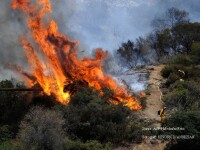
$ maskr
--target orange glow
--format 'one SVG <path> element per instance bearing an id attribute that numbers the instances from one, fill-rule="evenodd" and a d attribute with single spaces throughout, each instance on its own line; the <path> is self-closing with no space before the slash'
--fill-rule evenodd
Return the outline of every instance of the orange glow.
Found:
<path id="1" fill-rule="evenodd" d="M 144 92 L 142 92 L 139 94 L 140 98 L 146 97 L 146 93 Z"/>
<path id="2" fill-rule="evenodd" d="M 31 1 L 27 0 L 13 0 L 11 6 L 14 10 L 15 8 L 21 9 L 24 13 L 28 15 L 28 26 L 31 31 L 31 38 L 33 38 L 36 44 L 31 44 L 28 40 L 24 38 L 19 41 L 23 44 L 25 50 L 24 53 L 27 59 L 32 71 L 29 73 L 21 68 L 15 65 L 11 65 L 13 69 L 19 72 L 23 77 L 27 83 L 30 87 L 37 83 L 41 86 L 44 92 L 49 95 L 52 94 L 57 98 L 57 100 L 63 104 L 69 104 L 71 92 L 64 90 L 64 86 L 65 87 L 74 83 L 77 83 L 77 81 L 83 81 L 88 84 L 89 87 L 94 87 L 98 90 L 100 90 L 104 87 L 108 87 L 114 91 L 115 100 L 110 100 L 111 103 L 117 104 L 121 102 L 132 110 L 137 110 L 141 109 L 141 107 L 137 100 L 134 98 L 127 92 L 126 87 L 119 87 L 115 81 L 109 76 L 104 73 L 102 69 L 102 63 L 103 59 L 107 56 L 107 52 L 102 51 L 101 49 L 97 49 L 95 58 L 91 59 L 92 58 L 85 57 L 81 60 L 77 58 L 77 54 L 78 42 L 70 40 L 69 38 L 58 31 L 58 27 L 55 21 L 53 20 L 48 21 L 44 19 L 46 13 L 51 13 L 52 9 L 49 0 L 36 0 L 36 3 L 32 3 Z"/>

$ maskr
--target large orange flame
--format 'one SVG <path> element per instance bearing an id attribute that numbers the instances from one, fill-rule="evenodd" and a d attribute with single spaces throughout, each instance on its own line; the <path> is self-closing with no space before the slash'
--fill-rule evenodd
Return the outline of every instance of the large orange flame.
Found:
<path id="1" fill-rule="evenodd" d="M 121 102 L 132 110 L 137 110 L 142 108 L 137 101 L 128 93 L 125 87 L 119 87 L 113 79 L 105 74 L 102 69 L 102 63 L 103 57 L 104 59 L 108 52 L 104 52 L 100 49 L 96 49 L 96 57 L 92 59 L 85 57 L 81 60 L 76 58 L 78 51 L 77 52 L 78 42 L 70 40 L 68 37 L 58 32 L 58 28 L 56 22 L 53 20 L 48 21 L 44 17 L 46 13 L 52 12 L 51 6 L 49 0 L 36 0 L 36 3 L 33 3 L 28 0 L 13 0 L 11 7 L 15 9 L 17 8 L 22 10 L 26 14 L 28 15 L 28 26 L 31 31 L 31 36 L 37 44 L 37 46 L 34 46 L 25 39 L 20 40 L 23 45 L 25 50 L 24 52 L 27 59 L 32 70 L 31 74 L 18 66 L 12 64 L 12 68 L 18 71 L 23 77 L 30 86 L 32 86 L 37 83 L 41 86 L 44 92 L 49 95 L 51 94 L 55 95 L 58 101 L 64 104 L 69 103 L 70 99 L 70 91 L 63 90 L 65 86 L 75 83 L 78 81 L 83 81 L 87 83 L 89 87 L 94 87 L 100 91 L 103 87 L 108 87 L 114 91 L 115 100 L 110 100 L 112 103 L 117 104 Z M 38 48 L 38 51 L 34 50 Z"/>

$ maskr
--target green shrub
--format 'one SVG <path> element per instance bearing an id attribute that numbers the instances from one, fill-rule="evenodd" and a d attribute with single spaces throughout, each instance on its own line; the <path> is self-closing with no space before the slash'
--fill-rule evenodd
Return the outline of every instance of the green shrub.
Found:
<path id="1" fill-rule="evenodd" d="M 194 42 L 192 43 L 191 52 L 191 56 L 190 56 L 193 61 L 194 64 L 198 65 L 200 62 L 200 42 Z"/>
<path id="2" fill-rule="evenodd" d="M 139 119 L 133 112 L 133 114 L 129 116 L 129 121 L 127 131 L 128 131 L 127 138 L 128 138 L 130 142 L 135 143 L 141 143 L 143 139 L 142 140 L 142 136 L 144 135 L 144 132 L 142 130 L 143 127 L 147 127 L 149 124 L 148 125 L 149 121 L 147 124 L 144 120 Z"/>
<path id="3" fill-rule="evenodd" d="M 188 66 L 192 64 L 193 63 L 191 57 L 188 55 L 178 55 L 178 56 L 173 59 L 175 60 L 172 60 L 172 64 L 175 64 L 178 65 L 176 64 L 181 65 Z"/>
<path id="4" fill-rule="evenodd" d="M 145 90 L 145 94 L 147 95 L 151 95 L 151 86 L 149 84 Z"/>
<path id="5" fill-rule="evenodd" d="M 22 144 L 24 150 L 34 149 L 35 150 L 41 150 L 45 149 L 50 150 L 58 150 L 62 149 L 62 145 L 64 141 L 65 137 L 64 133 L 65 133 L 63 128 L 64 126 L 64 122 L 65 122 L 61 113 L 51 110 L 42 108 L 37 106 L 30 109 L 30 111 L 26 114 L 25 118 L 21 121 L 20 128 L 18 135 L 19 139 Z"/>
<path id="6" fill-rule="evenodd" d="M 70 102 L 68 106 L 61 108 L 64 114 L 66 121 L 66 128 L 67 132 L 72 139 L 77 138 L 84 141 L 91 140 L 97 140 L 101 142 L 110 142 L 119 144 L 122 142 L 127 140 L 128 132 L 128 117 L 131 112 L 129 108 L 122 105 L 123 104 L 115 105 L 108 102 L 112 95 L 110 92 L 107 92 L 106 95 L 101 96 L 100 92 L 92 88 L 83 88 L 72 97 Z"/>
<path id="7" fill-rule="evenodd" d="M 174 72 L 174 67 L 170 65 L 166 65 L 161 71 L 161 75 L 165 78 L 169 78 L 167 77 L 171 74 L 170 73 Z"/>
<path id="8" fill-rule="evenodd" d="M 140 101 L 141 103 L 142 109 L 145 109 L 147 104 L 146 100 L 148 99 L 146 97 L 142 97 L 141 99 L 140 97 Z"/>
<path id="9" fill-rule="evenodd" d="M 165 83 L 167 87 L 171 84 L 175 82 L 181 78 L 175 73 L 173 72 L 171 73 L 170 74 L 167 80 L 166 79 L 166 83 Z"/>
<path id="10" fill-rule="evenodd" d="M 4 141 L 4 142 L 0 144 L 0 150 L 22 150 L 22 147 L 20 142 L 16 140 L 14 141 L 15 140 L 10 140 L 8 141 Z"/>
<path id="11" fill-rule="evenodd" d="M 111 150 L 111 144 L 108 143 L 108 144 L 103 145 L 97 141 L 93 140 L 92 141 L 88 141 L 84 143 L 80 141 L 76 141 L 69 140 L 65 141 L 64 146 L 64 150 Z"/>
<path id="12" fill-rule="evenodd" d="M 0 126 L 0 144 L 3 142 L 8 140 L 12 138 L 12 135 L 13 137 L 11 130 L 10 132 L 9 126 L 5 125 L 4 126 Z"/>
<path id="13" fill-rule="evenodd" d="M 170 86 L 169 91 L 164 97 L 164 101 L 167 106 L 172 107 L 178 107 L 180 109 L 184 109 L 199 108 L 200 104 L 200 94 L 199 85 L 197 83 L 190 81 L 186 81 L 180 82 L 182 81 L 178 81 L 176 82 Z"/>
<path id="14" fill-rule="evenodd" d="M 188 90 L 186 89 L 182 90 L 175 90 L 165 95 L 164 100 L 165 104 L 168 106 L 172 107 L 176 107 L 180 109 L 183 109 L 186 103 L 188 96 Z"/>
<path id="15" fill-rule="evenodd" d="M 177 74 L 178 76 L 178 71 L 179 69 L 184 70 L 185 70 L 183 65 L 173 64 L 168 64 L 170 65 L 166 65 L 161 71 L 161 75 L 165 78 L 168 78 L 171 73 Z"/>
<path id="16" fill-rule="evenodd" d="M 13 146 L 10 141 L 5 141 L 0 144 L 0 149 L 3 150 L 12 150 Z"/>
<path id="17" fill-rule="evenodd" d="M 186 72 L 187 70 L 187 76 L 189 80 L 200 81 L 200 68 L 198 66 L 195 66 L 187 68 Z"/>
<path id="18" fill-rule="evenodd" d="M 200 60 L 200 42 L 193 42 L 191 50 L 191 54 L 199 58 Z"/>
<path id="19" fill-rule="evenodd" d="M 193 138 L 191 139 L 178 139 L 174 140 L 168 144 L 166 149 L 174 150 L 178 149 L 191 150 L 198 150 L 200 145 L 200 112 L 198 111 L 191 111 L 185 112 L 185 111 L 183 112 L 177 112 L 174 114 L 169 118 L 165 119 L 163 123 L 162 124 L 163 127 L 177 127 L 182 128 L 185 130 L 163 131 L 165 136 L 166 135 L 177 135 L 175 136 L 188 135 L 193 136 Z"/>

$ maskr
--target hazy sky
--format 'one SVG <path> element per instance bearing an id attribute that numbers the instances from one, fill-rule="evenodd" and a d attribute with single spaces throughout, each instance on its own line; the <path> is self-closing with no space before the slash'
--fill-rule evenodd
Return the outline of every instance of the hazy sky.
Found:
<path id="1" fill-rule="evenodd" d="M 58 2 L 56 7 L 54 11 L 57 11 L 59 6 L 59 14 L 55 18 L 59 20 L 59 15 L 61 15 L 63 20 L 61 22 L 61 29 L 72 37 L 81 41 L 83 45 L 82 46 L 83 50 L 84 48 L 91 49 L 95 48 L 100 47 L 107 50 L 112 50 L 118 48 L 122 41 L 126 41 L 129 39 L 133 40 L 139 36 L 144 35 L 150 31 L 151 31 L 151 21 L 156 17 L 163 15 L 166 10 L 171 7 L 174 7 L 188 11 L 193 22 L 194 21 L 199 21 L 200 17 L 200 0 L 74 0 L 73 2 L 70 0 L 66 0 L 64 4 L 63 1 Z"/>
<path id="2" fill-rule="evenodd" d="M 200 21 L 200 0 L 51 0 L 53 5 L 53 16 L 58 23 L 60 31 L 64 32 L 72 38 L 80 41 L 80 50 L 88 50 L 84 53 L 88 53 L 95 48 L 102 48 L 105 50 L 113 51 L 119 47 L 121 43 L 127 41 L 128 39 L 133 40 L 139 36 L 143 36 L 151 30 L 150 22 L 156 17 L 162 16 L 167 9 L 173 6 L 188 11 L 193 22 L 194 21 Z M 18 39 L 23 36 L 26 31 L 22 14 L 19 11 L 10 9 L 10 4 L 12 0 L 1 0 L 0 5 L 0 65 L 0 78 L 8 77 L 5 65 L 8 61 L 25 67 L 26 61 L 24 58 L 22 46 L 19 44 Z"/>

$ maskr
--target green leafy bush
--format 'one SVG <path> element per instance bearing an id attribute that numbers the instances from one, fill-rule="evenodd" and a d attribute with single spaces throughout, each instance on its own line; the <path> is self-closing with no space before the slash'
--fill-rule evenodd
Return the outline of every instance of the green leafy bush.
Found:
<path id="1" fill-rule="evenodd" d="M 10 150 L 14 147 L 12 145 L 9 141 L 5 141 L 0 144 L 0 149 L 3 150 Z"/>
<path id="2" fill-rule="evenodd" d="M 169 93 L 164 97 L 164 101 L 167 106 L 173 107 L 177 107 L 179 109 L 183 109 L 185 106 L 187 100 L 188 94 L 188 90 L 186 89 L 182 90 L 175 90 Z"/>
<path id="3" fill-rule="evenodd" d="M 198 65 L 200 62 L 200 42 L 193 42 L 191 50 L 191 55 L 190 56 L 193 61 L 194 64 Z"/>
<path id="4" fill-rule="evenodd" d="M 175 64 L 187 66 L 191 65 L 193 63 L 191 57 L 188 55 L 179 55 L 175 57 L 173 61 L 172 59 L 172 64 Z"/>
<path id="5" fill-rule="evenodd" d="M 170 72 L 171 74 L 174 70 L 173 66 L 167 65 L 161 70 L 161 75 L 165 78 L 167 78 L 170 74 Z"/>
<path id="6" fill-rule="evenodd" d="M 200 59 L 200 42 L 193 42 L 191 50 L 191 54 L 197 58 L 199 61 Z"/>
<path id="7" fill-rule="evenodd" d="M 187 68 L 186 72 L 187 70 L 187 76 L 189 80 L 191 80 L 199 82 L 200 80 L 200 75 L 199 77 L 200 73 L 200 67 L 198 66 L 194 66 Z"/>
<path id="8" fill-rule="evenodd" d="M 12 138 L 12 135 L 13 137 L 11 130 L 10 132 L 9 126 L 5 125 L 1 126 L 0 127 L 0 144 L 3 142 L 8 140 Z"/>
<path id="9" fill-rule="evenodd" d="M 169 91 L 164 97 L 164 101 L 167 106 L 172 107 L 177 107 L 179 109 L 184 109 L 199 108 L 200 106 L 200 94 L 199 85 L 196 83 L 191 81 L 187 81 L 181 82 L 182 81 L 178 81 L 176 82 L 170 86 Z"/>
<path id="10" fill-rule="evenodd" d="M 4 142 L 0 144 L 0 150 L 22 150 L 22 147 L 20 142 L 16 140 L 14 141 L 10 140 L 8 141 L 4 141 Z"/>
<path id="11" fill-rule="evenodd" d="M 101 142 L 110 142 L 119 144 L 124 141 L 128 140 L 128 131 L 129 133 L 128 124 L 129 122 L 128 117 L 131 112 L 129 108 L 122 105 L 123 104 L 115 105 L 110 103 L 109 100 L 112 96 L 112 92 L 108 91 L 101 95 L 100 92 L 92 88 L 83 88 L 72 97 L 69 105 L 58 109 L 63 110 L 66 121 L 66 126 L 67 132 L 72 139 L 77 138 L 83 141 L 92 140 L 97 140 Z"/>
<path id="12" fill-rule="evenodd" d="M 30 110 L 22 121 L 20 125 L 20 129 L 18 135 L 20 142 L 22 143 L 23 149 L 28 150 L 30 149 L 39 150 L 45 149 L 50 150 L 58 150 L 62 149 L 62 145 L 64 141 L 65 137 L 64 131 L 63 126 L 64 128 L 64 120 L 61 113 L 55 111 L 42 108 L 37 106 L 30 109 Z"/>
<path id="13" fill-rule="evenodd" d="M 162 124 L 163 127 L 177 127 L 185 129 L 183 130 L 166 131 L 165 130 L 163 134 L 168 135 L 174 135 L 179 136 L 184 135 L 188 135 L 192 138 L 190 139 L 178 139 L 168 144 L 166 149 L 175 150 L 177 149 L 192 150 L 190 149 L 195 150 L 199 149 L 200 143 L 200 112 L 198 111 L 191 111 L 185 112 L 178 112 L 174 114 L 169 118 L 165 119 L 165 120 Z"/>
<path id="14" fill-rule="evenodd" d="M 181 70 L 185 70 L 183 65 L 172 64 L 168 64 L 170 65 L 166 65 L 161 71 L 161 75 L 165 78 L 168 78 L 171 73 L 178 74 L 178 70 L 181 69 Z"/>
<path id="15" fill-rule="evenodd" d="M 167 80 L 166 79 L 166 83 L 165 83 L 167 87 L 171 84 L 175 82 L 181 78 L 175 73 L 170 73 L 170 74 Z"/>
<path id="16" fill-rule="evenodd" d="M 145 90 L 145 94 L 147 95 L 151 95 L 151 86 L 149 84 Z"/>
<path id="17" fill-rule="evenodd" d="M 127 133 L 127 140 L 128 138 L 130 142 L 133 143 L 141 143 L 143 139 L 142 140 L 142 136 L 144 135 L 144 132 L 142 130 L 143 127 L 146 127 L 150 125 L 151 123 L 149 121 L 145 122 L 145 120 L 138 118 L 133 112 L 129 117 L 129 123 L 127 124 L 128 126 L 127 131 L 128 135 Z"/>

